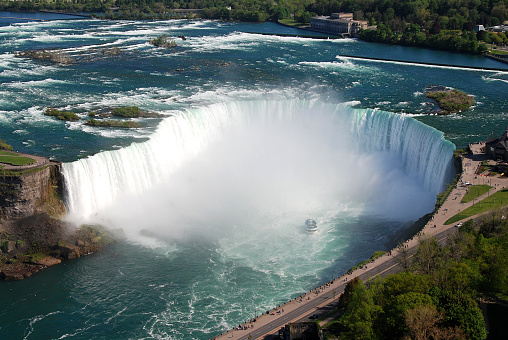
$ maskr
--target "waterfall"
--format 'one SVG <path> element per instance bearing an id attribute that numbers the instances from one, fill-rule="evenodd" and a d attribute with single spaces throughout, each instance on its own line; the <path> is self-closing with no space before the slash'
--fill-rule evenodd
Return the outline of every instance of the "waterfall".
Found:
<path id="1" fill-rule="evenodd" d="M 329 142 L 331 147 L 336 147 L 341 143 L 347 143 L 352 152 L 385 152 L 399 159 L 405 173 L 415 177 L 422 183 L 424 188 L 436 194 L 441 191 L 453 172 L 452 154 L 455 146 L 443 138 L 443 134 L 435 129 L 407 116 L 370 109 L 354 109 L 344 104 L 334 104 L 297 99 L 281 101 L 271 100 L 242 101 L 214 104 L 199 108 L 185 110 L 176 115 L 164 119 L 148 141 L 134 144 L 119 150 L 107 151 L 73 162 L 63 164 L 62 171 L 65 179 L 66 201 L 70 213 L 85 218 L 94 214 L 98 209 L 107 207 L 120 197 L 128 195 L 138 195 L 166 180 L 184 164 L 201 153 L 206 153 L 208 145 L 219 140 L 230 131 L 240 132 L 248 129 L 253 124 L 265 126 L 298 126 L 299 132 L 316 131 Z"/>

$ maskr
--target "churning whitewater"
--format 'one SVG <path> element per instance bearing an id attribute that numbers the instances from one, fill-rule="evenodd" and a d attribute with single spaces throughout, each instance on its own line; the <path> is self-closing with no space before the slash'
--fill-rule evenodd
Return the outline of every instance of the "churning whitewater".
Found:
<path id="1" fill-rule="evenodd" d="M 70 214 L 75 220 L 113 223 L 116 227 L 140 229 L 128 225 L 139 222 L 148 212 L 152 223 L 157 224 L 157 215 L 161 215 L 158 232 L 168 231 L 161 221 L 178 226 L 180 230 L 189 228 L 197 219 L 213 225 L 215 218 L 222 221 L 238 213 L 248 219 L 249 215 L 273 210 L 289 213 L 295 210 L 312 213 L 313 204 L 353 203 L 368 212 L 404 220 L 416 219 L 432 209 L 435 195 L 440 192 L 451 175 L 453 144 L 445 140 L 442 133 L 409 117 L 372 109 L 353 109 L 347 105 L 295 99 L 291 100 L 264 100 L 227 102 L 184 111 L 165 119 L 147 142 L 134 144 L 120 150 L 103 152 L 90 157 L 63 165 L 67 202 Z M 407 204 L 408 200 L 419 204 Z"/>
<path id="2" fill-rule="evenodd" d="M 97 223 L 124 230 L 129 237 L 95 254 L 49 268 L 22 282 L 4 283 L 7 294 L 2 295 L 2 338 L 159 339 L 209 339 L 344 273 L 377 250 L 385 250 L 420 217 L 434 209 L 435 196 L 451 178 L 453 144 L 461 147 L 504 131 L 508 103 L 499 99 L 500 86 L 505 85 L 508 73 L 363 60 L 340 57 L 346 55 L 374 58 L 382 55 L 389 59 L 495 68 L 495 61 L 483 57 L 368 43 L 353 39 L 322 40 L 248 33 L 302 34 L 297 30 L 271 23 L 257 24 L 214 21 L 106 21 L 85 19 L 0 24 L 0 135 L 17 150 L 64 162 L 66 198 L 71 221 Z M 85 124 L 92 112 L 130 105 L 167 116 L 163 119 L 133 119 L 143 125 L 137 129 L 94 128 Z M 423 94 L 427 85 L 441 85 L 461 90 L 476 97 L 475 107 L 456 115 L 431 115 L 436 106 Z M 14 56 L 18 51 L 59 49 L 81 62 L 61 67 Z M 173 50 L 160 49 L 146 42 L 162 34 L 187 37 Z M 75 112 L 82 120 L 67 123 L 44 115 L 48 107 Z M 305 229 L 305 219 L 314 217 L 320 229 L 311 235 Z M 119 56 L 102 53 L 112 48 L 123 51 Z"/>

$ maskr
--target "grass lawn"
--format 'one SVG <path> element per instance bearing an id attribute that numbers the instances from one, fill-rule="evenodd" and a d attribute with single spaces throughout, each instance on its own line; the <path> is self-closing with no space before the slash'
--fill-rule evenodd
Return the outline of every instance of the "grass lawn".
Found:
<path id="1" fill-rule="evenodd" d="M 14 153 L 9 153 L 4 151 L 0 151 L 0 162 L 17 166 L 23 165 L 27 165 L 35 163 L 35 160 L 31 158 L 26 157 L 22 157 Z"/>
<path id="2" fill-rule="evenodd" d="M 504 189 L 493 194 L 481 201 L 466 209 L 458 214 L 453 216 L 446 221 L 444 225 L 448 225 L 456 222 L 462 219 L 467 218 L 474 215 L 501 207 L 508 204 L 508 189 Z"/>
<path id="3" fill-rule="evenodd" d="M 493 49 L 489 50 L 489 54 L 490 53 L 494 55 L 508 55 L 508 51 L 500 50 Z"/>
<path id="4" fill-rule="evenodd" d="M 462 203 L 466 203 L 471 201 L 482 195 L 488 191 L 488 190 L 493 187 L 486 185 L 472 185 L 469 189 L 467 193 L 466 193 L 461 201 Z"/>
<path id="5" fill-rule="evenodd" d="M 291 18 L 287 18 L 285 19 L 281 19 L 278 21 L 282 24 L 294 27 L 296 28 L 309 26 L 309 24 L 303 24 L 294 20 Z"/>

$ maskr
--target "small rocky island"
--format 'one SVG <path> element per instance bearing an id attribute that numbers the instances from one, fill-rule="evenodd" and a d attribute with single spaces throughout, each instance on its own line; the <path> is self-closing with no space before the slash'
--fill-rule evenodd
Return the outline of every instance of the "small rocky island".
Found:
<path id="1" fill-rule="evenodd" d="M 460 112 L 466 110 L 474 104 L 474 96 L 465 93 L 461 91 L 455 89 L 442 86 L 431 86 L 426 88 L 425 96 L 428 98 L 435 99 L 440 108 L 437 112 L 437 114 L 442 115 Z"/>
<path id="2" fill-rule="evenodd" d="M 0 280 L 21 280 L 46 267 L 59 263 L 63 260 L 71 259 L 95 252 L 122 236 L 122 232 L 107 230 L 99 226 L 84 225 L 77 227 L 60 220 L 67 210 L 61 198 L 61 176 L 60 171 L 61 163 L 49 160 L 43 157 L 36 156 L 14 152 L 11 146 L 4 141 L 0 139 Z"/>
<path id="3" fill-rule="evenodd" d="M 121 106 L 123 107 L 106 108 L 88 113 L 89 119 L 85 120 L 85 125 L 96 127 L 127 128 L 138 128 L 142 127 L 142 124 L 128 119 L 141 118 L 159 118 L 163 116 L 155 112 L 143 110 L 136 106 Z M 45 115 L 54 117 L 59 120 L 66 121 L 78 121 L 82 118 L 72 111 L 59 110 L 51 107 L 45 110 Z M 110 119 L 114 117 L 121 118 L 119 119 Z"/>

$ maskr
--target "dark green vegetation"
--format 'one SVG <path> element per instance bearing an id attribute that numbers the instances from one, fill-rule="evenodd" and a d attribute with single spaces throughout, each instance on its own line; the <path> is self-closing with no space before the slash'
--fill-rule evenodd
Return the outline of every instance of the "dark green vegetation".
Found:
<path id="1" fill-rule="evenodd" d="M 53 116 L 60 120 L 67 121 L 75 121 L 80 120 L 80 117 L 75 114 L 74 112 L 68 111 L 61 111 L 54 108 L 47 108 L 45 112 L 46 117 L 47 116 Z"/>
<path id="2" fill-rule="evenodd" d="M 90 112 L 89 116 L 93 118 L 98 117 L 102 118 L 115 116 L 123 118 L 158 118 L 162 116 L 155 112 L 145 111 L 135 106 L 125 106 L 111 109 L 104 109 L 102 113 Z M 131 121 L 105 120 L 90 119 L 85 122 L 86 125 L 98 127 L 109 127 L 132 128 L 137 128 L 141 127 L 141 124 Z M 82 119 L 72 111 L 63 111 L 53 108 L 48 108 L 45 112 L 45 116 L 53 116 L 60 120 L 69 121 L 76 121 Z"/>
<path id="3" fill-rule="evenodd" d="M 462 172 L 462 164 L 461 155 L 469 152 L 468 149 L 456 149 L 454 152 L 454 162 L 456 173 L 454 178 L 450 184 L 446 184 L 446 189 L 442 192 L 436 196 L 436 201 L 434 209 L 434 212 L 437 212 L 451 192 L 457 183 L 459 179 Z"/>
<path id="4" fill-rule="evenodd" d="M 361 262 L 357 265 L 353 267 L 349 270 L 351 272 L 367 264 L 372 262 L 376 259 L 382 256 L 387 252 L 383 251 L 377 251 L 373 253 L 373 254 L 369 259 Z"/>
<path id="5" fill-rule="evenodd" d="M 108 120 L 103 120 L 89 119 L 91 120 L 87 120 L 85 124 L 90 126 L 99 127 L 107 127 L 128 128 L 138 128 L 142 126 L 142 125 L 136 122 L 132 121 L 128 121 Z"/>
<path id="6" fill-rule="evenodd" d="M 468 108 L 474 104 L 474 97 L 455 89 L 450 90 L 432 91 L 425 92 L 426 97 L 431 98 L 436 100 L 440 108 L 443 110 L 443 114 L 454 113 L 466 110 Z"/>
<path id="7" fill-rule="evenodd" d="M 147 118 L 156 118 L 160 117 L 160 115 L 154 112 L 144 111 L 139 108 L 140 107 L 134 106 L 126 106 L 122 107 L 118 107 L 111 110 L 111 115 L 126 118 L 138 118 L 142 117 Z"/>
<path id="8" fill-rule="evenodd" d="M 492 171 L 492 170 L 496 168 L 494 165 L 488 163 L 490 162 L 483 160 L 477 172 L 480 174 L 482 174 L 487 171 L 488 171 L 489 176 L 496 172 Z"/>
<path id="9" fill-rule="evenodd" d="M 166 48 L 176 47 L 177 45 L 175 41 L 176 40 L 171 39 L 168 34 L 162 34 L 162 35 L 148 41 L 155 46 L 159 47 Z"/>
<path id="10" fill-rule="evenodd" d="M 367 20 L 369 25 L 377 25 L 377 30 L 369 29 L 361 32 L 360 37 L 365 40 L 387 43 L 418 46 L 471 53 L 485 53 L 488 49 L 486 44 L 501 45 L 508 43 L 508 38 L 504 32 L 498 34 L 482 31 L 476 34 L 473 29 L 475 25 L 494 26 L 508 20 L 508 0 L 467 0 L 458 2 L 453 0 L 410 1 L 394 0 L 293 0 L 278 1 L 230 0 L 203 1 L 199 0 L 181 0 L 177 1 L 161 0 L 110 0 L 106 1 L 88 0 L 58 1 L 42 0 L 12 1 L 0 0 L 0 10 L 59 10 L 71 12 L 103 13 L 95 15 L 102 18 L 121 19 L 155 19 L 200 18 L 256 22 L 287 20 L 308 25 L 312 16 L 319 15 L 329 15 L 335 12 L 352 12 L 356 20 Z M 23 52 L 28 53 L 37 58 L 48 58 L 36 51 Z"/>
<path id="11" fill-rule="evenodd" d="M 70 56 L 63 52 L 59 50 L 29 50 L 25 51 L 17 52 L 15 56 L 22 58 L 28 58 L 34 60 L 44 61 L 59 64 L 70 64 L 74 63 L 74 59 Z"/>
<path id="12" fill-rule="evenodd" d="M 508 4 L 506 0 L 467 0 L 459 2 L 451 0 L 413 1 L 389 0 L 296 0 L 272 1 L 238 0 L 234 1 L 224 0 L 209 1 L 195 0 L 143 0 L 114 0 L 102 1 L 92 0 L 58 1 L 10 1 L 2 0 L 0 4 L 0 10 L 60 10 L 81 12 L 102 13 L 109 18 L 125 18 L 136 19 L 159 18 L 163 19 L 184 17 L 199 17 L 215 19 L 260 22 L 292 18 L 303 23 L 308 23 L 313 15 L 329 15 L 334 12 L 353 12 L 356 20 L 367 20 L 370 25 L 385 25 L 393 35 L 402 35 L 407 28 L 414 29 L 410 24 L 418 25 L 420 32 L 409 32 L 414 34 L 424 32 L 423 36 L 440 34 L 442 30 L 471 31 L 477 23 L 488 26 L 498 25 L 508 19 Z M 203 9 L 201 11 L 182 11 L 186 9 Z"/>
<path id="13" fill-rule="evenodd" d="M 423 47 L 444 50 L 456 51 L 476 54 L 485 53 L 488 49 L 485 44 L 480 44 L 476 34 L 472 31 L 450 30 L 439 30 L 439 33 L 432 34 L 426 27 L 418 24 L 405 24 L 400 28 L 395 30 L 388 25 L 381 23 L 377 25 L 377 29 L 368 29 L 360 32 L 360 38 L 367 41 Z"/>
<path id="14" fill-rule="evenodd" d="M 343 314 L 326 326 L 327 339 L 471 339 L 484 340 L 487 334 L 485 322 L 479 306 L 480 301 L 496 302 L 508 298 L 508 224 L 504 216 L 508 212 L 497 210 L 476 223 L 470 220 L 455 235 L 450 237 L 446 245 L 440 246 L 435 239 L 421 240 L 418 251 L 407 265 L 404 272 L 364 283 L 357 279 L 350 281 L 339 301 L 339 306 Z"/>
<path id="15" fill-rule="evenodd" d="M 129 120 L 96 119 L 96 117 L 103 118 L 119 117 L 122 118 L 159 118 L 162 116 L 155 112 L 145 111 L 136 106 L 125 106 L 109 109 L 104 109 L 99 112 L 91 112 L 87 115 L 92 118 L 84 123 L 89 126 L 100 127 L 131 128 L 138 128 L 142 127 L 142 124 Z"/>
<path id="16" fill-rule="evenodd" d="M 13 150 L 13 147 L 4 140 L 2 139 L 0 139 L 0 150 Z"/>

